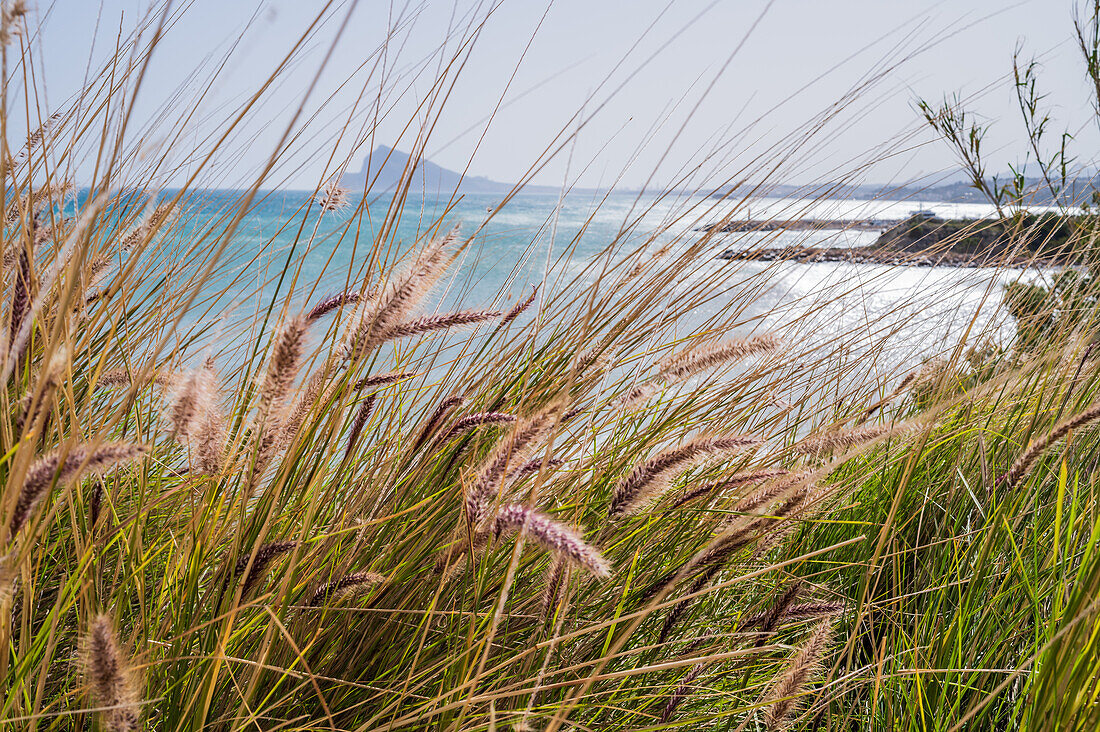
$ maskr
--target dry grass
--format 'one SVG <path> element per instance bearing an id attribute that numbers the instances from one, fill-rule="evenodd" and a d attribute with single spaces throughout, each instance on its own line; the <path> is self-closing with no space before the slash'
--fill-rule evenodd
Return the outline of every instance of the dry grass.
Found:
<path id="1" fill-rule="evenodd" d="M 1001 324 L 981 310 L 946 334 L 936 352 L 890 360 L 907 302 L 847 330 L 825 327 L 859 286 L 804 293 L 781 264 L 712 262 L 721 235 L 698 226 L 734 216 L 759 189 L 676 202 L 671 191 L 637 203 L 615 236 L 581 258 L 581 231 L 549 260 L 532 289 L 509 279 L 503 291 L 470 303 L 478 258 L 489 250 L 485 226 L 456 229 L 450 207 L 428 221 L 405 223 L 413 170 L 392 197 L 340 190 L 331 169 L 285 218 L 278 241 L 250 249 L 240 231 L 282 158 L 217 204 L 202 200 L 197 181 L 227 184 L 212 155 L 234 140 L 236 116 L 208 147 L 150 158 L 123 128 L 141 68 L 118 63 L 147 57 L 149 36 L 133 36 L 65 110 L 31 124 L 24 148 L 0 150 L 4 166 L 3 415 L 0 426 L 4 543 L 0 570 L 0 720 L 16 728 L 373 730 L 618 729 L 925 729 L 1041 727 L 1056 697 L 1093 722 L 1100 524 L 1096 494 L 1098 365 L 1076 333 L 1055 333 L 1047 350 L 967 359 L 969 345 Z M 445 47 L 422 115 L 434 121 L 468 49 Z M 825 127 L 829 114 L 730 179 L 770 174 Z M 12 77 L 35 78 L 34 65 L 16 13 L 3 18 Z M 167 139 L 185 139 L 193 97 L 179 92 L 160 111 Z M 62 179 L 101 149 L 112 152 L 73 197 Z M 34 91 L 9 83 L 4 120 L 15 129 L 17 95 L 29 119 Z M 198 175 L 179 192 L 159 193 L 164 169 Z M 362 143 L 376 130 L 353 114 L 341 134 Z M 320 262 L 334 241 L 348 257 Z M 234 110 L 246 117 L 263 90 Z"/>

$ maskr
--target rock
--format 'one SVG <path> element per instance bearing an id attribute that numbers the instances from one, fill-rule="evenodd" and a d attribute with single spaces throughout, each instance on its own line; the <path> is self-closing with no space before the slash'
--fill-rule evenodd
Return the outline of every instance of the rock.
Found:
<path id="1" fill-rule="evenodd" d="M 1073 217 L 1045 214 L 1041 216 L 1028 215 L 1002 220 L 945 220 L 915 216 L 894 225 L 882 233 L 874 245 L 857 248 L 825 248 L 803 247 L 765 248 L 723 251 L 716 258 L 733 261 L 758 261 L 837 262 L 932 267 L 988 267 L 1003 266 L 1021 268 L 1032 266 L 1057 267 L 1072 264 L 1075 258 L 1065 250 L 1075 226 Z"/>

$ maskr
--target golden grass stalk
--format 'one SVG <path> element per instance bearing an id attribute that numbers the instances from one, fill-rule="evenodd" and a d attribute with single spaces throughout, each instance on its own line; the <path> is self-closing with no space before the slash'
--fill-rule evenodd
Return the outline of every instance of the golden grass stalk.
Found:
<path id="1" fill-rule="evenodd" d="M 827 650 L 832 634 L 832 620 L 824 620 L 815 627 L 807 640 L 793 656 L 787 668 L 779 675 L 765 699 L 770 705 L 765 712 L 764 719 L 765 725 L 770 732 L 779 732 L 787 728 L 791 718 L 797 711 L 800 705 L 799 696 L 803 694 L 808 682 L 820 663 L 821 658 Z"/>
<path id="2" fill-rule="evenodd" d="M 998 482 L 1005 488 L 1011 488 L 1027 475 L 1038 458 L 1052 445 L 1076 429 L 1086 426 L 1100 418 L 1100 402 L 1098 402 L 1063 422 L 1048 433 L 1031 444 L 1015 461 L 1008 472 L 1002 476 Z"/>
<path id="3" fill-rule="evenodd" d="M 92 622 L 84 639 L 82 651 L 83 672 L 87 681 L 93 706 L 100 708 L 99 714 L 102 726 L 108 732 L 131 732 L 140 728 L 140 683 L 128 657 L 121 647 L 115 633 L 111 619 L 106 614 L 100 614 Z"/>
<path id="4" fill-rule="evenodd" d="M 516 531 L 531 539 L 551 553 L 587 570 L 598 577 L 604 578 L 610 576 L 610 566 L 601 554 L 587 543 L 573 530 L 550 517 L 519 504 L 505 504 L 497 513 L 493 523 L 493 534 L 499 537 L 505 532 Z"/>
<path id="5" fill-rule="evenodd" d="M 87 473 L 100 473 L 118 464 L 133 461 L 146 452 L 145 446 L 124 442 L 103 443 L 94 449 L 81 444 L 68 450 L 67 455 L 58 450 L 43 457 L 32 464 L 25 475 L 18 499 L 9 524 L 9 530 L 13 537 L 25 523 L 55 479 L 60 485 Z"/>
<path id="6" fill-rule="evenodd" d="M 636 512 L 657 498 L 666 490 L 673 475 L 701 462 L 722 454 L 740 451 L 763 443 L 759 438 L 743 435 L 729 435 L 711 436 L 696 437 L 687 443 L 666 450 L 635 466 L 628 475 L 615 486 L 608 512 L 610 516 L 629 515 Z"/>
<path id="7" fill-rule="evenodd" d="M 310 607 L 319 607 L 330 599 L 349 590 L 361 587 L 365 585 L 375 585 L 385 581 L 385 577 L 375 572 L 364 571 L 346 575 L 338 579 L 322 584 L 314 593 L 306 604 Z"/>
<path id="8" fill-rule="evenodd" d="M 944 368 L 945 364 L 941 359 L 931 359 L 920 368 L 908 373 L 891 392 L 868 407 L 856 424 L 861 424 L 867 420 L 878 410 L 890 404 L 905 392 L 927 381 Z"/>

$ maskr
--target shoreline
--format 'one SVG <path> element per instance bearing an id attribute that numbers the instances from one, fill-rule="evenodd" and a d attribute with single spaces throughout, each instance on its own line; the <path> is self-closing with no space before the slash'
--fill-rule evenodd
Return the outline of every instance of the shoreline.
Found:
<path id="1" fill-rule="evenodd" d="M 886 231 L 900 224 L 904 220 L 846 219 L 822 219 L 760 220 L 746 219 L 729 221 L 723 224 L 712 224 L 697 228 L 698 231 L 725 233 L 748 232 L 768 232 L 784 230 L 795 231 Z"/>
<path id="2" fill-rule="evenodd" d="M 1023 269 L 1034 267 L 1045 268 L 1062 268 L 1069 264 L 1051 258 L 982 256 L 948 251 L 922 252 L 911 252 L 877 249 L 872 247 L 844 248 L 787 247 L 783 248 L 759 248 L 744 250 L 726 250 L 717 255 L 716 259 L 728 261 L 754 261 L 767 262 L 788 261 L 805 264 L 824 263 L 874 264 L 881 265 L 923 267 L 980 268 L 1000 268 Z"/>
<path id="3" fill-rule="evenodd" d="M 871 219 L 860 221 L 834 220 L 775 221 L 770 228 L 758 228 L 763 222 L 731 221 L 724 225 L 707 227 L 707 231 L 845 230 L 864 231 L 885 228 L 873 244 L 859 247 L 820 247 L 791 245 L 784 247 L 758 247 L 744 250 L 726 249 L 716 258 L 731 261 L 754 261 L 838 262 L 903 266 L 971 268 L 1060 268 L 1072 265 L 1081 258 L 1066 248 L 1073 230 L 1072 220 L 1050 215 L 1025 217 L 1014 221 L 987 219 L 945 219 L 915 215 L 902 221 L 892 222 Z M 758 226 L 753 229 L 745 228 L 750 222 Z"/>

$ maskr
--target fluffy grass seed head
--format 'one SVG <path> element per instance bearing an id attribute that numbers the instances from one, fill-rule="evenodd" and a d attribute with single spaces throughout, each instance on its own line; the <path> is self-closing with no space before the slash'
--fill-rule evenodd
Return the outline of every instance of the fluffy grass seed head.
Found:
<path id="1" fill-rule="evenodd" d="M 351 331 L 343 347 L 346 354 L 369 353 L 387 340 L 388 334 L 407 320 L 409 314 L 430 290 L 444 273 L 453 249 L 459 238 L 459 230 L 457 227 L 444 236 L 434 239 L 402 270 L 392 275 L 376 297 L 367 302 L 367 308 Z"/>
<path id="2" fill-rule="evenodd" d="M 1014 462 L 1009 471 L 998 480 L 1003 488 L 1010 488 L 1014 486 L 1029 473 L 1034 464 L 1043 453 L 1052 445 L 1074 430 L 1088 425 L 1100 419 L 1100 401 L 1083 411 L 1064 421 L 1048 433 L 1032 443 Z"/>
<path id="3" fill-rule="evenodd" d="M 803 455 L 812 455 L 820 453 L 852 448 L 874 440 L 892 431 L 888 425 L 873 425 L 844 430 L 832 431 L 809 436 L 792 447 L 792 453 Z"/>
<path id="4" fill-rule="evenodd" d="M 431 414 L 425 422 L 412 448 L 412 452 L 419 450 L 437 431 L 452 410 L 463 404 L 466 398 L 453 394 L 442 401 Z"/>
<path id="5" fill-rule="evenodd" d="M 500 311 L 486 310 L 466 310 L 421 317 L 395 325 L 382 333 L 379 343 L 452 328 L 475 325 L 501 315 Z M 353 348 L 352 355 L 356 352 Z"/>
<path id="6" fill-rule="evenodd" d="M 663 710 L 659 719 L 659 724 L 665 724 L 670 721 L 676 710 L 683 701 L 689 697 L 693 690 L 694 683 L 698 678 L 707 668 L 707 664 L 700 663 L 692 667 L 688 674 L 686 674 L 672 694 Z"/>
<path id="7" fill-rule="evenodd" d="M 92 622 L 83 641 L 81 656 L 84 676 L 89 689 L 92 704 L 101 710 L 98 714 L 103 728 L 109 732 L 132 732 L 140 728 L 140 683 L 128 656 L 119 643 L 111 620 L 106 614 L 99 614 Z"/>
<path id="8" fill-rule="evenodd" d="M 474 480 L 464 491 L 464 506 L 468 523 L 472 526 L 477 527 L 488 518 L 490 504 L 501 488 L 510 471 L 509 466 L 517 462 L 522 464 L 526 462 L 530 451 L 535 441 L 549 429 L 553 422 L 553 411 L 547 410 L 517 422 L 510 432 L 500 440 L 494 450 L 482 464 Z"/>
<path id="9" fill-rule="evenodd" d="M 13 537 L 25 523 L 56 477 L 58 484 L 63 484 L 83 473 L 100 473 L 118 464 L 134 461 L 147 451 L 144 446 L 125 442 L 113 442 L 91 448 L 86 445 L 77 445 L 64 454 L 60 449 L 43 457 L 32 464 L 25 475 L 18 499 L 9 524 L 10 533 Z"/>
<path id="10" fill-rule="evenodd" d="M 307 313 L 306 317 L 307 321 L 311 324 L 319 320 L 328 314 L 338 309 L 350 304 L 355 304 L 361 301 L 362 297 L 358 292 L 350 291 L 346 291 L 325 298 L 319 302 Z"/>
<path id="11" fill-rule="evenodd" d="M 291 540 L 270 542 L 256 550 L 254 560 L 249 553 L 241 557 L 234 566 L 233 576 L 238 577 L 247 570 L 251 558 L 252 564 L 242 588 L 242 595 L 246 593 L 262 579 L 269 565 L 278 557 L 292 550 L 298 546 L 298 542 Z"/>
<path id="12" fill-rule="evenodd" d="M 771 332 L 744 339 L 737 339 L 691 350 L 686 353 L 672 356 L 662 361 L 658 368 L 658 379 L 667 383 L 672 383 L 684 380 L 703 371 L 717 366 L 751 357 L 775 352 L 782 347 L 782 340 Z"/>
<path id="13" fill-rule="evenodd" d="M 368 422 L 374 410 L 377 400 L 377 394 L 371 393 L 363 401 L 357 409 L 350 428 L 344 454 L 345 459 L 349 458 L 353 452 L 357 444 L 362 431 Z"/>
<path id="14" fill-rule="evenodd" d="M 323 212 L 337 212 L 346 208 L 350 205 L 349 194 L 349 190 L 339 185 L 338 181 L 335 180 L 328 183 L 324 189 L 319 200 L 319 205 Z"/>
<path id="15" fill-rule="evenodd" d="M 677 500 L 672 508 L 676 508 L 697 498 L 723 492 L 734 488 L 738 488 L 788 475 L 789 471 L 785 469 L 774 469 L 772 470 L 762 470 L 745 473 L 735 474 L 719 480 L 708 482 L 686 493 Z"/>
<path id="16" fill-rule="evenodd" d="M 385 581 L 385 577 L 375 572 L 364 571 L 346 575 L 338 579 L 322 584 L 314 593 L 306 604 L 310 607 L 320 607 L 329 600 L 349 590 L 382 583 Z"/>
<path id="17" fill-rule="evenodd" d="M 517 318 L 531 306 L 537 297 L 539 286 L 533 285 L 531 294 L 524 300 L 519 302 L 506 313 L 502 317 L 499 325 L 500 329 L 505 327 Z"/>
<path id="18" fill-rule="evenodd" d="M 792 716 L 797 712 L 807 684 L 819 666 L 821 659 L 828 648 L 832 635 L 832 621 L 827 619 L 822 621 L 815 627 L 806 641 L 793 656 L 788 666 L 777 678 L 764 700 L 770 703 L 764 714 L 765 725 L 770 732 L 778 732 L 788 728 Z"/>
<path id="19" fill-rule="evenodd" d="M 488 425 L 496 425 L 512 423 L 517 419 L 515 415 L 501 412 L 482 412 L 467 415 L 456 420 L 439 441 L 446 442 L 479 426 Z"/>
<path id="20" fill-rule="evenodd" d="M 633 514 L 659 497 L 666 490 L 673 475 L 717 455 L 737 452 L 763 443 L 759 438 L 743 435 L 709 435 L 696 438 L 678 446 L 664 450 L 653 457 L 637 465 L 614 488 L 608 515 L 612 516 Z"/>
<path id="21" fill-rule="evenodd" d="M 389 372 L 365 377 L 356 382 L 354 388 L 355 391 L 362 391 L 366 389 L 379 388 L 393 384 L 420 375 L 416 372 L 394 370 Z"/>
<path id="22" fill-rule="evenodd" d="M 509 531 L 517 531 L 531 539 L 551 553 L 585 569 L 600 578 L 607 578 L 610 574 L 610 565 L 599 552 L 588 544 L 573 530 L 550 517 L 519 504 L 506 504 L 499 509 L 493 522 L 493 533 L 498 537 Z"/>
<path id="23" fill-rule="evenodd" d="M 276 409 L 290 392 L 298 372 L 304 349 L 309 320 L 300 316 L 289 319 L 276 333 L 268 360 L 267 369 L 258 390 L 258 395 L 261 413 L 266 416 Z"/>

